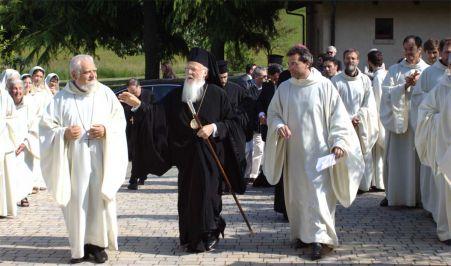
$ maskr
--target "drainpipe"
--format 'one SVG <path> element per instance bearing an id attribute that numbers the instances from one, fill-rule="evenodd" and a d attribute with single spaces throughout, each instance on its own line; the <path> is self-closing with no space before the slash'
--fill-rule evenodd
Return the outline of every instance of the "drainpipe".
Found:
<path id="1" fill-rule="evenodd" d="M 301 16 L 302 20 L 302 30 L 301 34 L 302 40 L 302 44 L 304 44 L 304 46 L 306 42 L 305 37 L 305 15 L 303 14 L 296 13 L 289 11 L 286 9 L 285 9 L 287 14 L 298 16 Z"/>
<path id="2" fill-rule="evenodd" d="M 336 11 L 336 0 L 333 0 L 332 3 L 331 23 L 330 28 L 331 28 L 330 35 L 330 41 L 331 45 L 335 46 L 335 29 Z"/>

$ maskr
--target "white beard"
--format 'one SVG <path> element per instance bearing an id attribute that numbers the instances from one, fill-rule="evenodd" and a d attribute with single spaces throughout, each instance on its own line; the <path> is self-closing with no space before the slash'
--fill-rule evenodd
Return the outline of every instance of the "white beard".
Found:
<path id="1" fill-rule="evenodd" d="M 84 85 L 79 85 L 79 88 L 83 91 L 89 93 L 93 91 L 97 85 L 97 80 L 95 80 L 93 81 L 88 83 Z"/>
<path id="2" fill-rule="evenodd" d="M 205 83 L 205 80 L 193 80 L 185 79 L 183 87 L 182 98 L 182 102 L 188 103 L 186 102 L 190 101 L 194 103 L 198 101 L 202 97 L 203 91 L 203 87 Z"/>

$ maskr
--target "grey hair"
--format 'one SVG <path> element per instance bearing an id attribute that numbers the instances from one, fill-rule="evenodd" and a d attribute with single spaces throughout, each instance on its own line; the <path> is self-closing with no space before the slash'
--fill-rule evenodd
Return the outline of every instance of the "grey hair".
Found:
<path id="1" fill-rule="evenodd" d="M 94 60 L 92 56 L 84 54 L 80 54 L 75 56 L 70 60 L 70 72 L 72 74 L 74 72 L 78 73 L 79 76 L 81 71 L 81 66 L 80 62 L 84 60 L 88 60 L 94 63 Z"/>
<path id="2" fill-rule="evenodd" d="M 8 80 L 7 87 L 10 92 L 12 88 L 12 87 L 17 84 L 20 84 L 22 87 L 23 90 L 24 85 L 22 80 L 20 79 L 16 79 L 14 80 Z"/>
<path id="3" fill-rule="evenodd" d="M 335 46 L 329 46 L 327 49 L 328 52 L 329 50 L 332 51 L 337 52 L 337 50 Z"/>
<path id="4" fill-rule="evenodd" d="M 263 72 L 267 71 L 267 69 L 265 67 L 257 66 L 254 70 L 252 75 L 254 79 L 255 78 L 261 76 Z"/>

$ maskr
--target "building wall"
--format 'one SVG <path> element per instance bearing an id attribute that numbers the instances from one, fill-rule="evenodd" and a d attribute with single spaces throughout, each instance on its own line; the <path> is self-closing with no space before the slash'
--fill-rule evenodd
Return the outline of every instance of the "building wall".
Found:
<path id="1" fill-rule="evenodd" d="M 387 67 L 393 64 L 403 56 L 402 42 L 405 37 L 411 34 L 420 36 L 423 40 L 423 42 L 429 38 L 435 38 L 440 39 L 451 36 L 451 4 L 446 1 L 437 2 L 431 1 L 422 1 L 418 4 L 414 4 L 413 1 L 390 3 L 379 1 L 377 5 L 372 4 L 369 0 L 363 3 L 355 2 L 338 2 L 336 8 L 335 45 L 338 50 L 338 58 L 342 61 L 342 52 L 348 48 L 356 48 L 361 54 L 360 69 L 366 65 L 366 54 L 371 48 L 376 48 L 383 52 L 385 62 Z M 319 42 L 318 50 L 324 52 L 328 45 L 330 45 L 330 15 L 332 10 L 330 2 L 317 6 L 317 19 L 328 23 L 318 23 L 320 44 Z M 393 18 L 393 36 L 393 40 L 387 40 L 381 41 L 375 40 L 375 18 Z"/>

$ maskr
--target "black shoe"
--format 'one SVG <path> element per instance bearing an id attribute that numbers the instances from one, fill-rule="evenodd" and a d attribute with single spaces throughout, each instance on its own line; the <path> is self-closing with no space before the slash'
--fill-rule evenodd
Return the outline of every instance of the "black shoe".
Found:
<path id="1" fill-rule="evenodd" d="M 81 263 L 85 261 L 87 261 L 86 254 L 85 257 L 81 258 L 71 258 L 70 260 L 70 264 L 76 264 Z"/>
<path id="2" fill-rule="evenodd" d="M 364 194 L 366 191 L 358 189 L 357 194 L 358 195 Z"/>
<path id="3" fill-rule="evenodd" d="M 104 249 L 104 248 L 94 245 L 90 244 L 86 244 L 85 247 L 85 256 L 87 260 L 89 257 L 89 255 L 92 255 L 96 263 L 103 263 L 107 261 L 108 260 L 108 256 Z"/>
<path id="4" fill-rule="evenodd" d="M 370 192 L 385 192 L 385 189 L 381 189 L 374 186 L 373 185 L 370 189 Z"/>
<path id="5" fill-rule="evenodd" d="M 317 242 L 313 243 L 312 242 L 311 249 L 312 247 L 311 260 L 317 260 L 322 258 L 321 251 L 322 248 L 320 243 L 315 243 Z"/>
<path id="6" fill-rule="evenodd" d="M 451 246 L 451 239 L 446 240 L 442 241 L 443 243 L 449 246 Z"/>
<path id="7" fill-rule="evenodd" d="M 387 198 L 385 198 L 380 202 L 380 206 L 383 207 L 387 207 L 388 206 L 388 202 Z"/>
<path id="8" fill-rule="evenodd" d="M 95 247 L 97 248 L 94 252 L 93 257 L 94 255 L 94 261 L 97 263 L 103 263 L 107 261 L 108 260 L 108 256 L 104 249 L 105 248 Z"/>
<path id="9" fill-rule="evenodd" d="M 138 183 L 130 183 L 127 188 L 130 190 L 138 190 Z"/>
<path id="10" fill-rule="evenodd" d="M 144 185 L 145 184 L 145 180 L 144 179 L 141 179 L 138 181 L 138 185 Z"/>
<path id="11" fill-rule="evenodd" d="M 300 249 L 305 248 L 309 246 L 309 244 L 305 243 L 299 239 L 297 239 L 295 243 L 295 247 L 296 249 Z"/>

